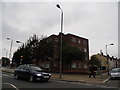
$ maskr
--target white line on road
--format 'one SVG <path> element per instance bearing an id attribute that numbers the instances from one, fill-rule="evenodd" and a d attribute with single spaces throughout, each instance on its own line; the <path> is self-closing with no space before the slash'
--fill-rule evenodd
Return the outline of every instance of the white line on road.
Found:
<path id="1" fill-rule="evenodd" d="M 12 78 L 14 77 L 9 75 L 3 74 L 2 74 L 3 76 Z"/>
<path id="2" fill-rule="evenodd" d="M 103 83 L 108 82 L 110 81 L 110 77 L 108 78 L 107 79 L 103 81 Z"/>
<path id="3" fill-rule="evenodd" d="M 3 74 L 3 76 L 7 76 L 9 75 Z"/>
<path id="4" fill-rule="evenodd" d="M 17 90 L 19 90 L 16 86 L 10 83 L 2 83 L 5 84 L 10 85 Z"/>

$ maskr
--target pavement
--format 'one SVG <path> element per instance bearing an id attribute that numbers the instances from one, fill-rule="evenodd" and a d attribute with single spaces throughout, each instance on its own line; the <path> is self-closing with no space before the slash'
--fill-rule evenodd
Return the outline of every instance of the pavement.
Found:
<path id="1" fill-rule="evenodd" d="M 101 75 L 102 74 L 96 75 L 96 78 L 93 77 L 89 78 L 89 75 L 83 74 L 61 74 L 61 80 L 60 77 L 59 73 L 51 73 L 51 80 L 57 80 L 71 82 L 87 83 L 90 84 L 102 84 L 108 81 L 109 79 L 109 77 L 107 73 L 104 73 Z M 6 67 L 2 67 L 2 69 L 1 67 L 2 71 L 10 73 L 14 73 L 14 69 L 13 69 Z"/>

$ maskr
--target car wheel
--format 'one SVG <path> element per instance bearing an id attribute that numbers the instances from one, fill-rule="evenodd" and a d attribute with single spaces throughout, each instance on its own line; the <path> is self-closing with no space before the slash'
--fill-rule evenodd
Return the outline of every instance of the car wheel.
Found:
<path id="1" fill-rule="evenodd" d="M 32 74 L 29 78 L 29 82 L 33 82 L 34 80 Z"/>
<path id="2" fill-rule="evenodd" d="M 18 75 L 15 75 L 15 79 L 19 79 Z"/>

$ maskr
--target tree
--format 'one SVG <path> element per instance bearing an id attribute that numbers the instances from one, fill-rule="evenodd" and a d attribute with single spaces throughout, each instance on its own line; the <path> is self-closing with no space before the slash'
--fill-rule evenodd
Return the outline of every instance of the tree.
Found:
<path id="1" fill-rule="evenodd" d="M 51 58 L 53 55 L 52 51 L 53 53 L 53 47 L 52 43 L 47 40 L 47 38 L 44 38 L 41 40 L 40 41 L 38 44 L 38 45 L 35 50 L 36 51 L 36 55 L 37 61 L 42 60 L 42 61 L 47 60 L 49 59 L 47 58 Z"/>
<path id="2" fill-rule="evenodd" d="M 94 55 L 92 56 L 91 57 L 90 64 L 95 65 L 99 67 L 100 65 L 101 64 L 99 59 Z"/>
<path id="3" fill-rule="evenodd" d="M 63 53 L 62 55 L 63 61 L 63 63 L 71 65 L 71 63 L 73 60 L 77 60 L 81 61 L 85 60 L 85 52 L 81 50 L 78 49 L 80 48 L 68 46 L 64 46 L 63 48 L 63 52 L 62 50 Z"/>
<path id="4" fill-rule="evenodd" d="M 10 60 L 8 58 L 4 57 L 2 57 L 1 61 L 2 59 L 2 66 L 6 66 L 10 64 Z"/>
<path id="5" fill-rule="evenodd" d="M 39 39 L 37 35 L 34 34 L 34 35 L 29 38 L 26 42 L 26 43 L 21 46 L 14 54 L 13 56 L 13 60 L 17 65 L 18 66 L 21 64 L 28 64 L 33 63 L 34 59 L 36 63 L 38 61 L 41 60 L 48 60 L 48 58 L 52 57 L 52 49 L 53 51 L 52 43 L 50 42 L 48 42 L 47 37 L 42 36 L 40 39 Z M 22 55 L 22 59 L 21 57 Z"/>

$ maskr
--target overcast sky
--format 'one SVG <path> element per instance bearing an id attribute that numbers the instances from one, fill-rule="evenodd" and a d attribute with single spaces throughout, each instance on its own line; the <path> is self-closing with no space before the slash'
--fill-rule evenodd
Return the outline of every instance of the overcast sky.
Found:
<path id="1" fill-rule="evenodd" d="M 89 48 L 90 56 L 94 54 L 100 53 L 101 48 L 104 54 L 106 53 L 105 49 L 105 45 L 112 43 L 114 43 L 114 45 L 112 46 L 108 46 L 108 53 L 112 56 L 118 56 L 118 3 L 116 2 L 59 2 L 60 5 L 64 12 L 64 24 L 63 31 L 65 34 L 69 33 L 82 37 L 89 39 Z M 60 10 L 55 5 L 59 3 L 57 2 L 3 2 L 2 5 L 2 48 L 0 48 L 2 52 L 0 52 L 0 56 L 5 56 L 7 50 L 9 55 L 10 41 L 5 38 L 10 37 L 14 42 L 13 41 L 12 55 L 21 44 L 18 44 L 14 41 L 19 40 L 24 43 L 29 37 L 33 35 L 33 33 L 39 35 L 37 36 L 41 37 L 41 35 L 45 35 L 49 36 L 53 34 L 54 34 L 58 35 L 60 31 L 60 14 L 61 14 Z"/>

